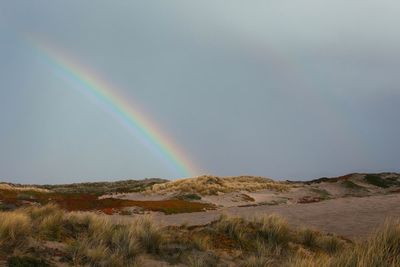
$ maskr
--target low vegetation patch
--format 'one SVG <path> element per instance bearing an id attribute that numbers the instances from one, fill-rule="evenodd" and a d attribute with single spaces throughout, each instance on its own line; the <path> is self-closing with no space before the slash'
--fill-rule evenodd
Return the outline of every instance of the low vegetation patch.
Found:
<path id="1" fill-rule="evenodd" d="M 94 194 L 74 193 L 62 193 L 34 191 L 24 191 L 22 194 L 20 191 L 10 190 L 0 190 L 0 200 L 3 207 L 20 207 L 28 205 L 43 205 L 53 203 L 59 205 L 60 207 L 69 211 L 101 211 L 107 214 L 120 213 L 125 207 L 139 207 L 145 210 L 163 212 L 167 214 L 193 212 L 197 212 L 215 208 L 211 204 L 197 202 L 179 199 L 155 201 L 137 201 L 113 198 L 98 198 L 98 196 Z"/>
<path id="2" fill-rule="evenodd" d="M 353 182 L 354 181 L 346 180 L 344 181 L 343 182 L 342 180 L 341 185 L 344 187 L 348 189 L 355 190 L 366 190 L 366 188 Z"/>
<path id="3" fill-rule="evenodd" d="M 185 266 L 282 266 L 286 267 L 315 266 L 329 267 L 344 266 L 400 266 L 400 220 L 389 221 L 369 239 L 365 241 L 350 242 L 334 235 L 324 234 L 313 230 L 292 228 L 283 218 L 273 215 L 263 215 L 247 219 L 239 217 L 222 216 L 214 222 L 203 226 L 160 227 L 149 216 L 137 216 L 130 221 L 122 224 L 114 222 L 108 217 L 89 213 L 67 212 L 54 205 L 48 205 L 41 207 L 29 207 L 10 212 L 0 212 L 0 258 L 5 259 L 9 266 L 56 266 L 61 264 L 75 266 L 112 266 L 119 267 L 144 265 L 143 258 L 150 258 L 160 262 Z M 51 241 L 58 249 L 48 249 L 45 244 Z"/>
<path id="4" fill-rule="evenodd" d="M 134 180 L 127 180 L 111 182 L 100 182 L 84 183 L 80 183 L 57 185 L 47 185 L 37 186 L 41 188 L 39 189 L 50 190 L 53 192 L 62 193 L 72 193 L 89 194 L 100 195 L 122 193 L 141 192 L 146 190 L 152 186 L 156 184 L 167 182 L 169 180 L 159 179 L 154 179 Z"/>
<path id="5" fill-rule="evenodd" d="M 387 188 L 391 186 L 391 183 L 388 181 L 382 178 L 378 175 L 368 174 L 369 175 L 365 175 L 364 180 L 370 184 L 383 188 Z"/>
<path id="6" fill-rule="evenodd" d="M 317 196 L 324 200 L 332 198 L 331 197 L 331 195 L 327 190 L 319 188 L 310 188 L 310 191 L 313 192 L 313 193 L 319 195 Z"/>
<path id="7" fill-rule="evenodd" d="M 184 179 L 153 185 L 149 192 L 158 193 L 178 192 L 195 193 L 202 195 L 215 195 L 219 193 L 225 193 L 242 191 L 246 191 L 250 192 L 267 189 L 282 192 L 287 191 L 292 187 L 288 184 L 283 182 L 276 182 L 270 179 L 259 177 L 246 176 L 234 177 L 199 176 L 201 177 Z"/>
<path id="8" fill-rule="evenodd" d="M 183 193 L 185 194 L 180 194 L 175 197 L 176 199 L 183 200 L 189 200 L 187 201 L 196 200 L 200 200 L 203 198 L 197 194 L 193 193 L 186 193 L 188 194 Z"/>
<path id="9" fill-rule="evenodd" d="M 309 185 L 321 183 L 326 182 L 330 183 L 334 183 L 340 180 L 339 179 L 338 177 L 327 178 L 329 177 L 322 177 L 320 178 L 314 179 L 309 181 L 303 182 L 308 185 Z"/>

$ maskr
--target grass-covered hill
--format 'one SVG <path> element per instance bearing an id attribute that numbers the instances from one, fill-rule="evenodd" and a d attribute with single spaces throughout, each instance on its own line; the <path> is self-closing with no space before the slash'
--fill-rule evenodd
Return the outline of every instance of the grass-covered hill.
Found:
<path id="1" fill-rule="evenodd" d="M 100 195 L 120 193 L 139 192 L 143 191 L 151 187 L 156 184 L 168 182 L 168 180 L 156 178 L 149 178 L 151 179 L 137 180 L 125 180 L 109 182 L 90 182 L 80 183 L 48 185 L 32 185 L 8 184 L 17 188 L 22 188 L 26 187 L 44 189 L 59 193 L 82 193 Z"/>

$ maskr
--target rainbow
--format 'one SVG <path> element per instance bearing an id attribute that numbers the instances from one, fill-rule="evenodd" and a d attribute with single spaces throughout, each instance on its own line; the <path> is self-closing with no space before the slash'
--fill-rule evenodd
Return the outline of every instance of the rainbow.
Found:
<path id="1" fill-rule="evenodd" d="M 110 114 L 124 127 L 137 138 L 171 170 L 176 177 L 186 177 L 196 175 L 197 169 L 184 152 L 162 131 L 157 127 L 155 122 L 146 116 L 139 110 L 137 105 L 127 101 L 122 95 L 118 93 L 118 89 L 108 83 L 103 79 L 81 63 L 68 56 L 59 49 L 55 49 L 47 44 L 29 38 L 33 48 L 42 60 L 61 76 L 74 84 L 77 89 L 87 96 L 94 100 L 106 111 Z"/>

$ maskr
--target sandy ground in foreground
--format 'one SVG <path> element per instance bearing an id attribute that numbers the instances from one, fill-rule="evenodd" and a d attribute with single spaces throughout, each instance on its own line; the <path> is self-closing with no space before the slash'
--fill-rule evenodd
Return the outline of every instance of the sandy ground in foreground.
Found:
<path id="1" fill-rule="evenodd" d="M 273 206 L 239 207 L 227 207 L 212 211 L 182 214 L 166 215 L 159 213 L 154 214 L 155 221 L 159 222 L 164 225 L 179 225 L 186 223 L 189 225 L 197 225 L 206 224 L 216 219 L 223 213 L 248 217 L 266 214 L 277 214 L 286 218 L 291 225 L 301 227 L 303 226 L 326 232 L 332 233 L 351 238 L 365 238 L 388 218 L 393 217 L 400 217 L 400 194 L 392 194 L 357 198 L 359 197 L 351 197 L 328 200 L 316 203 L 302 204 L 285 204 Z M 119 219 L 128 220 L 127 216 Z"/>

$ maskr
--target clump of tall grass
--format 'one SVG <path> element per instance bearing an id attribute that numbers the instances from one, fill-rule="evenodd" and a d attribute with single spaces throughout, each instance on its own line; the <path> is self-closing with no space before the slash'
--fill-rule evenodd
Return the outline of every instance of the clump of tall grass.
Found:
<path id="1" fill-rule="evenodd" d="M 338 244 L 340 248 L 344 243 L 339 244 L 340 243 L 339 239 L 332 237 L 324 237 L 327 238 L 331 238 L 326 244 L 325 250 L 328 254 L 316 254 L 310 257 L 294 257 L 288 264 L 288 266 L 295 267 L 380 267 L 391 267 L 400 266 L 400 220 L 389 220 L 372 236 L 366 241 L 356 243 L 348 249 L 338 249 Z"/>
<path id="2" fill-rule="evenodd" d="M 235 240 L 239 241 L 243 241 L 245 238 L 245 230 L 246 230 L 245 226 L 246 220 L 245 222 L 244 218 L 238 217 L 229 217 L 228 215 L 224 214 L 223 215 L 222 214 L 216 223 L 215 223 L 214 227 L 216 230 L 225 234 L 229 237 Z"/>
<path id="3" fill-rule="evenodd" d="M 299 242 L 309 248 L 315 248 L 317 245 L 318 236 L 317 232 L 314 231 L 310 229 L 301 229 L 298 234 L 299 238 Z"/>
<path id="4" fill-rule="evenodd" d="M 22 209 L 23 212 L 31 219 L 32 223 L 32 229 L 40 238 L 48 240 L 59 240 L 61 237 L 62 239 L 63 231 L 62 225 L 64 220 L 65 212 L 60 209 L 59 207 L 54 204 L 48 204 L 44 206 L 33 206 Z"/>
<path id="5" fill-rule="evenodd" d="M 26 214 L 30 216 L 32 220 L 42 220 L 48 216 L 52 214 L 59 213 L 63 213 L 57 205 L 53 204 L 46 204 L 48 205 L 40 206 L 33 206 L 25 208 L 23 210 Z"/>
<path id="6" fill-rule="evenodd" d="M 317 244 L 324 252 L 332 254 L 336 253 L 344 248 L 345 242 L 337 237 L 335 236 L 322 236 L 324 237 L 319 237 L 317 240 Z"/>
<path id="7" fill-rule="evenodd" d="M 145 252 L 150 253 L 157 253 L 163 238 L 159 227 L 155 225 L 152 219 L 148 217 L 140 217 L 134 220 L 129 224 L 116 224 L 106 217 L 88 213 L 66 213 L 53 204 L 41 207 L 31 207 L 12 212 L 0 212 L 0 251 L 8 251 L 13 252 L 16 248 L 20 249 L 25 246 L 29 236 L 31 236 L 36 239 L 49 240 L 54 240 L 68 243 L 67 248 L 67 252 L 71 261 L 76 265 L 101 266 L 132 266 L 136 264 L 138 255 Z"/>
<path id="8" fill-rule="evenodd" d="M 16 248 L 19 249 L 23 248 L 27 243 L 32 230 L 31 225 L 31 221 L 29 217 L 25 213 L 19 212 L 13 211 L 15 212 L 0 212 L 0 251 L 11 251 Z"/>
<path id="9" fill-rule="evenodd" d="M 38 227 L 38 233 L 43 237 L 48 240 L 55 240 L 53 241 L 60 240 L 62 237 L 64 232 L 62 227 L 59 226 L 63 224 L 64 219 L 63 214 L 62 212 L 56 212 L 58 213 L 51 214 L 45 217 L 39 222 Z"/>
<path id="10" fill-rule="evenodd" d="M 156 226 L 151 218 L 143 216 L 135 219 L 130 223 L 126 225 L 121 225 L 113 223 L 110 219 L 98 216 L 84 216 L 75 214 L 72 218 L 78 223 L 74 226 L 87 223 L 87 233 L 81 236 L 69 245 L 69 252 L 72 257 L 72 261 L 81 264 L 86 264 L 92 266 L 133 266 L 137 261 L 138 255 L 145 252 L 150 253 L 158 253 L 163 238 L 160 228 Z"/>
<path id="11" fill-rule="evenodd" d="M 155 224 L 151 217 L 147 216 L 143 216 L 133 220 L 129 226 L 129 230 L 132 234 L 134 236 L 138 239 L 142 247 L 149 253 L 156 253 L 159 251 L 161 242 L 163 238 L 160 227 Z"/>
<path id="12" fill-rule="evenodd" d="M 258 237 L 266 241 L 269 245 L 276 246 L 286 246 L 290 240 L 289 227 L 287 221 L 280 217 L 275 215 L 265 215 L 258 218 L 253 219 L 252 223 Z"/>
<path id="13" fill-rule="evenodd" d="M 211 240 L 210 236 L 206 235 L 193 235 L 191 241 L 192 246 L 196 249 L 200 251 L 205 251 L 211 248 L 212 247 Z"/>
<path id="14" fill-rule="evenodd" d="M 216 231 L 225 235 L 232 239 L 236 245 L 236 247 L 255 257 L 254 260 L 258 259 L 262 261 L 263 258 L 268 258 L 268 262 L 272 257 L 280 257 L 287 247 L 289 243 L 292 239 L 292 235 L 288 226 L 288 223 L 283 219 L 275 215 L 263 215 L 249 220 L 239 217 L 230 217 L 226 215 L 222 215 L 219 219 L 213 226 Z"/>
<path id="15" fill-rule="evenodd" d="M 88 237 L 83 237 L 72 242 L 68 245 L 67 250 L 68 254 L 69 254 L 74 265 L 97 266 L 114 266 L 118 267 L 129 266 L 134 266 L 137 262 L 137 255 L 139 254 L 139 250 L 135 240 L 127 240 L 127 237 L 122 237 L 119 233 L 110 240 L 106 240 L 102 241 L 98 239 L 92 239 Z"/>
<path id="16" fill-rule="evenodd" d="M 368 267 L 368 266 L 346 265 L 331 265 L 331 258 L 328 256 L 324 254 L 319 254 L 310 256 L 299 255 L 296 255 L 289 259 L 284 266 L 291 267 Z"/>
<path id="17" fill-rule="evenodd" d="M 354 249 L 346 251 L 346 252 L 336 257 L 332 258 L 330 266 L 374 266 L 389 267 L 400 266 L 400 220 L 388 220 L 374 235 L 365 242 L 356 244 Z"/>

